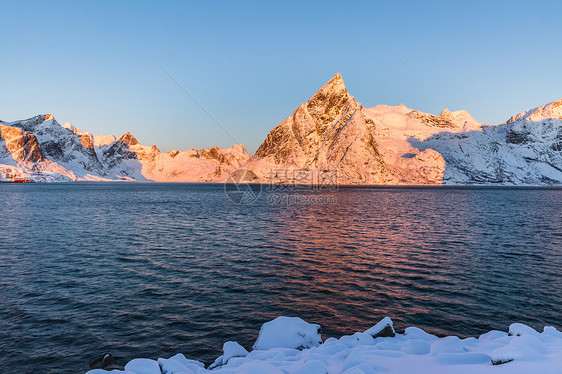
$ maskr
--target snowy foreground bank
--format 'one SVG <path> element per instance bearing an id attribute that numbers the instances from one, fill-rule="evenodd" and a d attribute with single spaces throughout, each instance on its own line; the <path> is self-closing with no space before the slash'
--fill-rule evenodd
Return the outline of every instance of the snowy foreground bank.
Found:
<path id="1" fill-rule="evenodd" d="M 416 327 L 408 327 L 403 334 L 395 334 L 391 320 L 387 317 L 368 330 L 338 339 L 330 338 L 322 342 L 319 331 L 320 325 L 306 323 L 299 318 L 280 317 L 263 325 L 251 353 L 235 342 L 226 342 L 223 347 L 223 355 L 207 368 L 200 362 L 188 359 L 181 353 L 167 359 L 154 360 L 141 358 L 130 361 L 123 370 L 90 369 L 87 374 L 119 373 L 138 374 L 168 374 L 229 373 L 330 374 L 334 373 L 357 374 L 385 373 L 516 373 L 562 373 L 562 333 L 553 327 L 545 327 L 542 333 L 518 322 L 509 326 L 509 332 L 491 331 L 476 338 L 461 339 L 455 336 L 441 338 L 431 335 Z"/>

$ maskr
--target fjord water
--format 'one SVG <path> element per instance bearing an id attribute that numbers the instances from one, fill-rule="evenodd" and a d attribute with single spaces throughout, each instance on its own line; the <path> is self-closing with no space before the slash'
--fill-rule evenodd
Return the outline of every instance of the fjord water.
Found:
<path id="1" fill-rule="evenodd" d="M 562 188 L 414 188 L 347 188 L 326 192 L 325 204 L 309 204 L 303 199 L 296 205 L 271 204 L 271 192 L 265 190 L 254 204 L 236 205 L 228 199 L 221 184 L 75 183 L 71 184 L 1 185 L 0 252 L 0 363 L 1 372 L 76 373 L 88 371 L 88 362 L 106 351 L 122 358 L 121 363 L 136 357 L 168 357 L 180 352 L 191 358 L 208 362 L 219 356 L 223 341 L 235 340 L 250 349 L 262 323 L 281 315 L 296 316 L 321 325 L 325 336 L 339 336 L 367 329 L 385 316 L 393 317 L 397 331 L 413 324 L 437 335 L 474 336 L 492 329 L 507 330 L 509 323 L 522 322 L 539 329 L 548 324 L 562 329 Z M 306 197 L 320 192 L 287 191 Z"/>

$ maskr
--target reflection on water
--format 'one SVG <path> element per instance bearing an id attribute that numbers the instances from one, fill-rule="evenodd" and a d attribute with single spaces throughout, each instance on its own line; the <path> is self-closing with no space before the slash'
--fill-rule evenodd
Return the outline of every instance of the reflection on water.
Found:
<path id="1" fill-rule="evenodd" d="M 229 201 L 221 185 L 137 184 L 1 185 L 0 186 L 2 194 L 0 245 L 0 343 L 3 347 L 0 362 L 9 367 L 17 365 L 25 372 L 77 372 L 88 369 L 88 360 L 105 351 L 124 357 L 168 357 L 180 351 L 189 357 L 209 361 L 217 357 L 224 340 L 236 340 L 250 348 L 262 323 L 279 315 L 295 315 L 322 325 L 325 336 L 337 336 L 368 328 L 386 315 L 391 316 L 399 330 L 413 324 L 436 334 L 474 335 L 492 329 L 504 329 L 515 320 L 539 328 L 550 324 L 560 328 L 562 295 L 562 216 L 562 189 L 470 188 L 344 188 L 327 194 L 336 196 L 335 204 L 268 205 L 266 192 L 252 205 L 236 205 Z"/>

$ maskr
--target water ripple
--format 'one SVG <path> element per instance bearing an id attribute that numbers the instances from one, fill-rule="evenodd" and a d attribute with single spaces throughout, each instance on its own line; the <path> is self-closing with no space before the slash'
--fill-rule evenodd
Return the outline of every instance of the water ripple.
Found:
<path id="1" fill-rule="evenodd" d="M 4 367 L 18 367 L 22 372 L 73 373 L 87 370 L 89 360 L 108 350 L 125 361 L 134 357 L 167 357 L 179 352 L 208 363 L 219 355 L 223 341 L 235 340 L 250 348 L 262 323 L 281 314 L 297 316 L 322 325 L 325 336 L 338 336 L 367 328 L 386 315 L 392 316 L 399 330 L 413 324 L 435 334 L 469 336 L 493 329 L 504 329 L 515 320 L 539 328 L 547 324 L 562 328 L 562 277 L 562 189 L 483 188 L 345 188 L 329 193 L 338 199 L 335 205 L 268 206 L 266 192 L 255 205 L 240 206 L 229 203 L 221 185 L 77 183 L 50 185 L 0 185 L 3 198 L 0 225 L 0 361 Z"/>

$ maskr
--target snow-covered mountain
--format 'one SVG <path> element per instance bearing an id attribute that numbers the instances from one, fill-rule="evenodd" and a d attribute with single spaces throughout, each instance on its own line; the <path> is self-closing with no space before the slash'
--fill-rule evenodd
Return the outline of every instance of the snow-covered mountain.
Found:
<path id="1" fill-rule="evenodd" d="M 496 126 L 486 125 L 477 121 L 466 111 L 443 110 L 438 116 L 413 110 L 401 104 L 396 106 L 380 105 L 366 109 L 348 93 L 341 75 L 336 74 L 332 79 L 270 132 L 253 157 L 249 156 L 243 145 L 235 145 L 228 149 L 214 148 L 197 150 L 161 152 L 156 146 L 141 145 L 129 131 L 118 138 L 112 135 L 101 136 L 82 131 L 67 123 L 61 126 L 51 115 L 41 115 L 22 121 L 0 123 L 0 172 L 7 166 L 14 166 L 27 175 L 39 175 L 46 180 L 119 180 L 193 182 L 223 182 L 232 171 L 241 168 L 252 170 L 262 183 L 323 183 L 326 174 L 330 184 L 335 173 L 339 184 L 481 184 L 562 185 L 562 100 L 523 112 Z"/>
<path id="2" fill-rule="evenodd" d="M 515 122 L 520 120 L 535 121 L 539 121 L 547 119 L 562 119 L 562 98 L 556 101 L 549 104 L 545 105 L 526 111 L 522 112 L 517 115 L 511 117 L 506 123 L 510 123 Z"/>
<path id="3" fill-rule="evenodd" d="M 443 177 L 444 184 L 501 184 L 524 185 L 562 185 L 562 123 L 560 119 L 547 118 L 536 121 L 529 120 L 525 118 L 520 118 L 514 121 L 495 126 L 484 126 L 481 131 L 473 131 L 459 134 L 445 133 L 436 134 L 423 142 L 412 138 L 409 143 L 421 150 L 431 149 L 440 153 L 444 158 L 446 165 Z"/>
<path id="4" fill-rule="evenodd" d="M 56 181 L 82 180 L 87 181 L 122 180 L 192 182 L 215 182 L 225 180 L 232 171 L 245 164 L 250 157 L 243 145 L 235 145 L 227 149 L 214 147 L 202 150 L 174 151 L 163 153 L 155 146 L 146 146 L 141 144 L 128 132 L 118 138 L 112 135 L 106 136 L 94 136 L 67 123 L 61 126 L 51 114 L 36 116 L 26 120 L 11 122 L 0 122 L 0 169 L 13 168 L 20 174 L 32 177 L 37 180 Z"/>
<path id="5" fill-rule="evenodd" d="M 476 121 L 466 110 L 451 112 L 446 109 L 438 116 L 410 109 L 403 105 L 393 106 L 380 105 L 364 109 L 347 91 L 341 75 L 337 74 L 290 116 L 272 130 L 245 167 L 256 173 L 261 180 L 279 183 L 304 182 L 299 176 L 317 178 L 325 171 L 337 171 L 339 184 L 446 184 L 491 183 L 545 185 L 562 184 L 562 141 L 561 100 L 513 117 L 507 123 L 497 126 L 485 125 Z M 319 178 L 313 182 L 323 183 Z M 308 175 L 303 170 L 311 171 Z"/>

